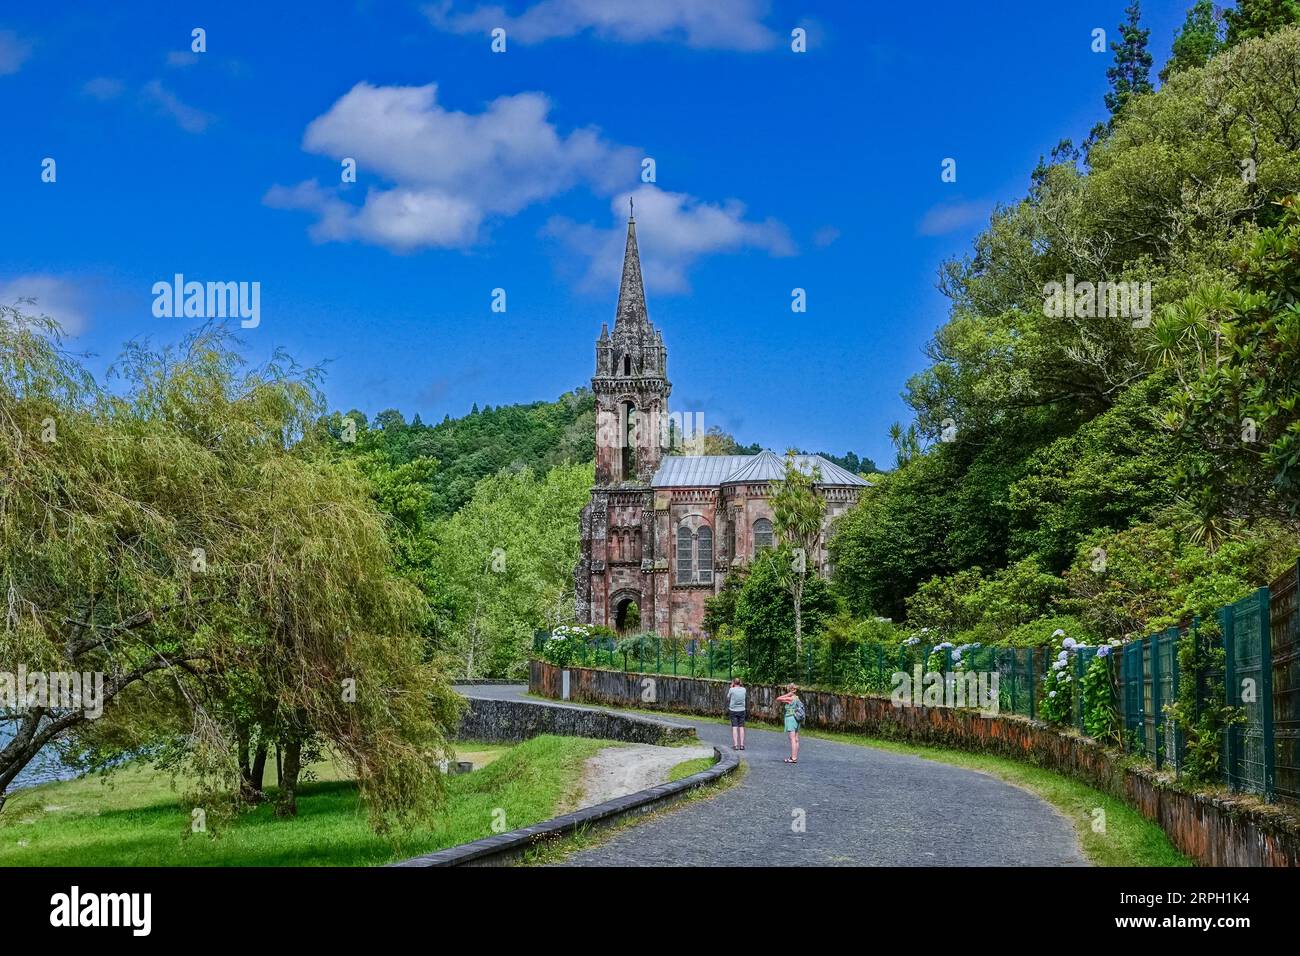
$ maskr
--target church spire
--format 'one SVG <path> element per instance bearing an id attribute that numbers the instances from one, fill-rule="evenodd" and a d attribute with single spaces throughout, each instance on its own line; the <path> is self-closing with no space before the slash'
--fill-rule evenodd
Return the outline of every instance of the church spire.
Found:
<path id="1" fill-rule="evenodd" d="M 635 222 L 631 197 L 629 197 L 629 214 L 625 252 L 615 323 L 615 329 L 627 326 L 638 327 L 649 325 L 636 236 Z"/>

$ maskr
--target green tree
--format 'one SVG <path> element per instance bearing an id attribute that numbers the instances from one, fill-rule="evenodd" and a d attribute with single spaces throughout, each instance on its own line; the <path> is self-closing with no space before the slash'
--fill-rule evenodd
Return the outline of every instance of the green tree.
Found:
<path id="1" fill-rule="evenodd" d="M 1173 42 L 1171 56 L 1160 74 L 1161 82 L 1167 81 L 1170 76 L 1181 70 L 1203 67 L 1215 53 L 1223 47 L 1221 15 L 1216 11 L 1213 0 L 1197 0 L 1188 10 L 1185 21 Z"/>
<path id="2" fill-rule="evenodd" d="M 735 614 L 737 601 L 745 579 L 745 569 L 738 567 L 727 573 L 722 585 L 717 594 L 707 599 L 702 623 L 705 633 L 713 638 L 720 638 L 736 628 Z"/>
<path id="3" fill-rule="evenodd" d="M 0 635 L 0 662 L 25 664 L 29 671 L 98 672 L 104 674 L 104 716 L 38 704 L 4 716 L 14 731 L 0 753 L 0 791 L 46 745 L 102 765 L 169 744 L 170 755 L 209 788 L 232 792 L 239 787 L 237 712 L 241 701 L 270 701 L 272 725 L 288 757 L 281 808 L 294 812 L 295 760 L 308 740 L 318 739 L 353 771 L 376 826 L 425 818 L 439 802 L 443 784 L 430 759 L 447 751 L 446 734 L 456 724 L 457 698 L 421 654 L 419 593 L 397 575 L 383 521 L 356 473 L 325 460 L 307 436 L 322 411 L 317 374 L 278 354 L 264 367 L 248 367 L 228 330 L 209 326 L 158 352 L 133 344 L 113 369 L 122 386 L 109 393 L 61 349 L 57 325 L 0 306 L 0 577 L 12 610 Z"/>
<path id="4" fill-rule="evenodd" d="M 1123 110 L 1131 97 L 1152 91 L 1149 75 L 1153 60 L 1148 48 L 1149 30 L 1141 28 L 1140 1 L 1134 0 L 1125 10 L 1127 20 L 1119 26 L 1120 41 L 1110 43 L 1115 55 L 1113 64 L 1107 71 L 1107 77 L 1111 87 L 1105 98 L 1106 105 L 1113 117 Z"/>
<path id="5" fill-rule="evenodd" d="M 784 460 L 784 479 L 773 483 L 772 506 L 775 530 L 791 546 L 790 563 L 784 575 L 794 603 L 794 636 L 796 653 L 802 653 L 803 631 L 802 604 L 811 563 L 814 577 L 820 570 L 821 543 L 825 517 L 825 505 L 816 487 L 821 478 L 820 468 L 814 464 L 807 475 L 799 469 L 794 451 L 789 451 Z"/>
<path id="6" fill-rule="evenodd" d="M 1283 221 L 1257 235 L 1239 268 L 1238 287 L 1223 282 L 1207 286 L 1166 310 L 1155 330 L 1153 348 L 1177 374 L 1183 387 L 1175 392 L 1167 421 L 1192 446 L 1179 473 L 1180 484 L 1198 512 L 1198 536 L 1212 547 L 1224 532 L 1226 523 L 1268 513 L 1295 516 L 1300 510 L 1300 322 L 1300 198 L 1283 200 Z"/>
<path id="7" fill-rule="evenodd" d="M 1285 27 L 1300 22 L 1300 4 L 1295 0 L 1237 0 L 1236 9 L 1225 10 L 1224 17 L 1227 26 L 1226 45 L 1233 46 L 1247 40 L 1265 36 Z"/>
<path id="8" fill-rule="evenodd" d="M 435 527 L 427 557 L 430 590 L 434 595 L 438 647 L 457 658 L 457 671 L 468 677 L 505 677 L 523 674 L 535 630 L 573 621 L 573 571 L 579 556 L 579 517 L 594 479 L 592 464 L 558 466 L 539 476 L 530 469 L 516 472 L 504 471 L 479 481 L 467 506 Z"/>
<path id="9" fill-rule="evenodd" d="M 744 658 L 748 664 L 748 678 L 753 681 L 775 682 L 795 678 L 802 672 L 801 659 L 794 642 L 795 618 L 794 601 L 788 586 L 787 570 L 793 560 L 789 545 L 783 543 L 780 547 L 764 551 L 752 561 L 736 602 L 735 624 L 743 636 Z M 836 603 L 828 585 L 821 578 L 814 576 L 808 579 L 803 597 L 803 622 L 809 633 L 814 634 L 836 610 Z"/>

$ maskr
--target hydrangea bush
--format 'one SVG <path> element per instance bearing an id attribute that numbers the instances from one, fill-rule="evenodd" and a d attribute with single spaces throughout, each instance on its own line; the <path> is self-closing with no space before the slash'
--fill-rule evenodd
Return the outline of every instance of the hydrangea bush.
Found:
<path id="1" fill-rule="evenodd" d="M 584 625 L 574 624 L 557 626 L 543 646 L 542 655 L 546 661 L 556 666 L 567 667 L 585 658 L 587 644 L 591 636 L 591 629 Z"/>

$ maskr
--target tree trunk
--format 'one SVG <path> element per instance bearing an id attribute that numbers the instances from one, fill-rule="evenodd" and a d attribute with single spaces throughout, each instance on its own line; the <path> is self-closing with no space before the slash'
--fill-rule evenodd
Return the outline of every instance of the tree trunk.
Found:
<path id="1" fill-rule="evenodd" d="M 264 776 L 268 750 L 268 746 L 265 740 L 260 740 L 254 755 L 251 771 L 252 781 L 259 797 L 263 795 Z"/>
<path id="2" fill-rule="evenodd" d="M 240 797 L 246 800 L 252 799 L 253 791 L 251 780 L 249 728 L 243 724 L 237 724 L 235 729 L 236 739 L 237 761 L 240 777 Z"/>
<path id="3" fill-rule="evenodd" d="M 295 816 L 297 811 L 296 802 L 296 792 L 299 777 L 302 742 L 295 738 L 284 743 L 284 764 L 278 804 L 276 808 L 276 815 L 282 817 Z"/>
<path id="4" fill-rule="evenodd" d="M 246 737 L 240 741 L 241 798 L 249 802 L 258 803 L 264 798 L 263 787 L 264 772 L 267 753 L 267 745 L 264 740 L 259 742 L 250 762 L 251 743 Z"/>
<path id="5" fill-rule="evenodd" d="M 797 578 L 793 593 L 795 624 L 796 658 L 796 673 L 802 653 L 802 594 L 804 587 L 803 577 L 801 575 Z"/>

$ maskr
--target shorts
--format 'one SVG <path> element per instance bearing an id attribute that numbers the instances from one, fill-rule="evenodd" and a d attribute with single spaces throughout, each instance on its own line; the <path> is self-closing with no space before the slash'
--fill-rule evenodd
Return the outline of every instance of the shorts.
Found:
<path id="1" fill-rule="evenodd" d="M 796 718 L 789 716 L 785 718 L 784 724 L 786 732 L 797 732 L 799 729 L 799 724 Z"/>
<path id="2" fill-rule="evenodd" d="M 729 711 L 729 714 L 732 727 L 744 727 L 746 719 L 746 711 Z"/>

